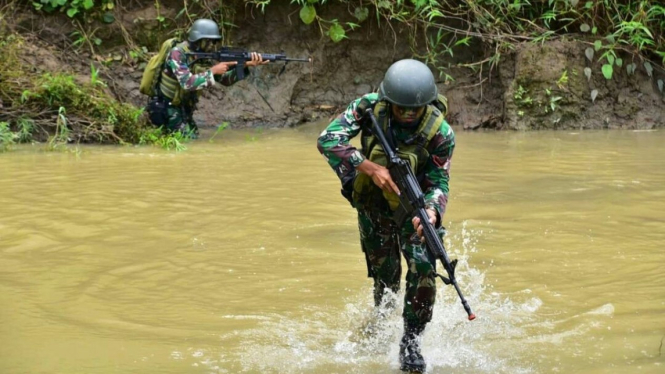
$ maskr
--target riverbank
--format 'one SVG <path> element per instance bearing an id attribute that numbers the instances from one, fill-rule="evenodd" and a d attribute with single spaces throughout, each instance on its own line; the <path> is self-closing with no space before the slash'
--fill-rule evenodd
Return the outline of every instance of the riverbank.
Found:
<path id="1" fill-rule="evenodd" d="M 262 52 L 283 52 L 292 57 L 313 57 L 312 64 L 275 64 L 258 68 L 245 80 L 231 87 L 222 87 L 206 91 L 199 104 L 195 118 L 202 127 L 216 127 L 225 124 L 233 128 L 254 127 L 290 127 L 334 117 L 354 98 L 377 88 L 387 67 L 398 59 L 414 57 L 429 61 L 434 71 L 439 72 L 438 89 L 448 97 L 450 104 L 448 120 L 456 129 L 494 129 L 521 130 L 544 129 L 597 129 L 601 128 L 648 129 L 665 126 L 665 99 L 662 92 L 665 74 L 661 66 L 597 36 L 571 33 L 537 40 L 526 38 L 503 51 L 470 32 L 466 38 L 454 33 L 425 33 L 429 39 L 420 37 L 409 22 L 387 21 L 379 16 L 379 9 L 370 6 L 352 9 L 346 4 L 334 2 L 316 6 L 316 21 L 308 25 L 302 21 L 300 5 L 270 3 L 263 12 L 250 2 L 237 1 L 213 14 L 223 21 L 225 43 Z M 162 41 L 184 30 L 188 24 L 181 1 L 164 1 L 148 4 L 104 1 L 115 6 L 86 19 L 78 19 L 61 12 L 46 13 L 11 4 L 2 10 L 6 34 L 16 33 L 23 39 L 21 64 L 31 66 L 32 73 L 40 75 L 58 71 L 72 75 L 79 85 L 90 83 L 93 79 L 106 85 L 103 89 L 110 99 L 141 109 L 147 99 L 137 91 L 144 63 Z M 345 31 L 341 40 L 332 41 L 331 26 L 320 21 L 335 20 Z M 446 20 L 451 28 L 464 26 L 463 22 L 451 18 Z M 610 51 L 613 68 L 608 80 L 606 65 Z M 360 21 L 358 9 L 367 9 L 369 15 Z M 145 117 L 139 116 L 133 126 L 145 126 Z M 140 135 L 132 134 L 127 141 L 136 142 Z M 348 27 L 351 22 L 360 27 Z"/>

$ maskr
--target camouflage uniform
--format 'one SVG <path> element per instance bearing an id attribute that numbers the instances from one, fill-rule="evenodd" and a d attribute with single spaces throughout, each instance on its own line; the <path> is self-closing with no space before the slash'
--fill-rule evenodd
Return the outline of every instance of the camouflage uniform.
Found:
<path id="1" fill-rule="evenodd" d="M 361 246 L 368 262 L 368 275 L 374 278 L 374 288 L 375 304 L 380 304 L 385 288 L 397 291 L 400 285 L 401 271 L 400 251 L 404 256 L 408 265 L 406 280 L 406 289 L 403 316 L 404 320 L 422 326 L 431 320 L 436 288 L 435 281 L 435 262 L 416 233 L 410 219 L 400 227 L 392 220 L 393 212 L 377 186 L 373 195 L 361 201 L 354 199 L 351 204 L 357 209 L 360 234 Z M 366 159 L 366 155 L 351 145 L 348 141 L 361 133 L 361 126 L 356 108 L 363 97 L 375 106 L 379 97 L 374 92 L 356 100 L 322 132 L 318 140 L 318 148 L 346 187 L 352 182 L 356 174 L 355 168 Z M 440 224 L 447 204 L 450 163 L 455 143 L 454 131 L 444 120 L 438 130 L 425 147 L 429 154 L 422 170 L 417 170 L 421 187 L 425 194 L 426 207 L 436 210 L 438 215 L 436 227 L 442 236 L 444 232 Z M 396 140 L 399 144 L 413 135 L 413 130 L 394 127 Z"/>
<path id="2" fill-rule="evenodd" d="M 191 71 L 189 66 L 188 59 L 185 53 L 190 51 L 188 47 L 189 43 L 185 41 L 174 47 L 170 52 L 165 62 L 164 69 L 162 72 L 160 90 L 167 99 L 172 99 L 173 96 L 168 95 L 165 83 L 175 80 L 180 87 L 182 99 L 178 105 L 169 104 L 168 111 L 168 122 L 166 126 L 169 131 L 184 131 L 188 125 L 194 130 L 197 129 L 192 117 L 201 92 L 205 88 L 214 86 L 216 81 L 225 86 L 230 86 L 235 84 L 238 80 L 235 68 L 222 75 L 213 75 L 210 69 L 204 71 L 198 74 Z M 249 75 L 249 70 L 245 66 L 245 76 Z"/>

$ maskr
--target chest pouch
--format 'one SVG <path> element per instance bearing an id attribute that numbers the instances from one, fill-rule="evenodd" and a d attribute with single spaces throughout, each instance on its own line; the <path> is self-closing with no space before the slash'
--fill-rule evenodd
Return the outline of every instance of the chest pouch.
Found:
<path id="1" fill-rule="evenodd" d="M 365 174 L 359 174 L 354 183 L 354 196 L 362 196 L 370 194 L 378 189 L 370 177 Z M 401 159 L 405 160 L 415 174 L 415 168 L 418 164 L 418 157 L 409 146 L 403 152 L 401 148 L 395 154 Z M 386 155 L 381 146 L 377 145 L 370 151 L 369 160 L 385 167 L 388 164 Z M 391 210 L 396 211 L 400 204 L 399 196 L 395 193 L 391 193 L 381 190 L 382 195 L 387 201 Z"/>

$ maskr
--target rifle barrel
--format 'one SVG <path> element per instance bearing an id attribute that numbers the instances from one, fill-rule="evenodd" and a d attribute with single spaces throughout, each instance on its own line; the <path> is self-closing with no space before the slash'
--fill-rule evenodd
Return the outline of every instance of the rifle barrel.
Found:
<path id="1" fill-rule="evenodd" d="M 198 57 L 202 59 L 210 59 L 224 61 L 251 61 L 251 53 L 244 51 L 226 51 L 213 52 L 187 52 L 186 54 L 191 56 Z M 312 58 L 290 58 L 283 54 L 258 53 L 262 56 L 263 60 L 270 61 L 300 62 L 312 62 Z"/>
<path id="2" fill-rule="evenodd" d="M 286 61 L 303 62 L 307 62 L 311 63 L 312 62 L 312 58 L 285 58 L 282 60 Z"/>

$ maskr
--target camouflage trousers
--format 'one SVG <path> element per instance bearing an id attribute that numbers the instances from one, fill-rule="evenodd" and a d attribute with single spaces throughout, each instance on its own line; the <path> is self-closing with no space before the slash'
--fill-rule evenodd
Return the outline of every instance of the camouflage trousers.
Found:
<path id="1" fill-rule="evenodd" d="M 165 126 L 165 130 L 168 132 L 176 132 L 189 133 L 187 132 L 197 133 L 198 129 L 195 123 L 192 118 L 192 114 L 189 114 L 185 108 L 181 107 L 173 106 L 169 106 L 167 110 L 168 116 L 168 121 Z"/>
<path id="2" fill-rule="evenodd" d="M 403 315 L 405 321 L 414 325 L 423 325 L 430 321 L 436 294 L 435 271 L 435 259 L 429 254 L 425 245 L 421 242 L 410 220 L 406 221 L 400 229 L 390 217 L 390 212 L 383 212 L 371 210 L 358 209 L 358 217 L 361 245 L 367 260 L 369 276 L 374 279 L 374 300 L 377 307 L 381 302 L 387 288 L 396 293 L 400 288 L 401 268 L 401 258 L 400 253 L 405 257 L 407 265 L 406 284 Z M 444 232 L 442 227 L 439 232 L 442 236 Z"/>

